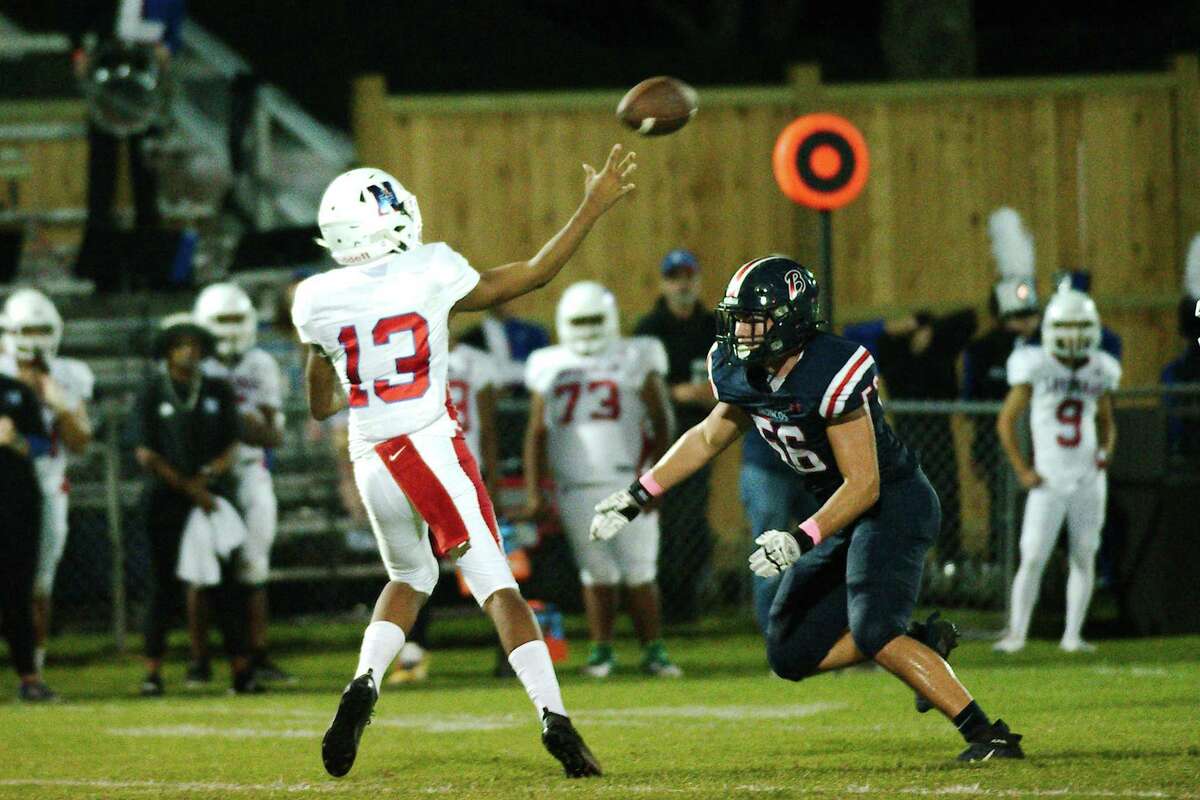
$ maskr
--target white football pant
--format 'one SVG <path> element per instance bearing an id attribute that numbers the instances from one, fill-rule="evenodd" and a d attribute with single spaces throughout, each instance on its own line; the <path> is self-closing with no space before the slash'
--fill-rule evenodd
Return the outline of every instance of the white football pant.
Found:
<path id="1" fill-rule="evenodd" d="M 1083 480 L 1071 488 L 1052 488 L 1044 484 L 1031 490 L 1027 498 L 1020 542 L 1020 566 L 1013 582 L 1008 638 L 1024 642 L 1027 636 L 1033 609 L 1036 602 L 1044 569 L 1065 519 L 1068 528 L 1069 568 L 1066 624 L 1062 641 L 1070 643 L 1079 639 L 1094 585 L 1096 557 L 1105 516 L 1107 477 L 1102 470 Z"/>
<path id="2" fill-rule="evenodd" d="M 590 486 L 563 487 L 556 496 L 561 520 L 578 567 L 581 583 L 585 586 L 614 586 L 622 584 L 629 586 L 641 586 L 656 580 L 660 532 L 657 512 L 643 512 L 617 535 L 606 541 L 595 541 L 590 538 L 590 527 L 596 504 L 624 486 Z"/>
<path id="3" fill-rule="evenodd" d="M 440 574 L 432 548 L 429 525 L 416 508 L 424 508 L 431 517 L 442 519 L 446 527 L 465 528 L 471 547 L 456 562 L 472 594 L 480 607 L 496 590 L 518 587 L 497 538 L 493 511 L 477 467 L 461 437 L 417 433 L 392 440 L 403 443 L 399 449 L 405 457 L 390 459 L 380 451 L 354 461 L 354 476 L 374 532 L 384 565 L 391 580 L 405 583 L 420 593 L 431 594 Z"/>

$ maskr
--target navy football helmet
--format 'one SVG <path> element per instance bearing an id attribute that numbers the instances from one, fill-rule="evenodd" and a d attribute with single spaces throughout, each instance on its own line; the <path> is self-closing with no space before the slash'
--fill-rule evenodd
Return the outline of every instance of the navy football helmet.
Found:
<path id="1" fill-rule="evenodd" d="M 798 352 L 825 323 L 821 320 L 818 284 L 811 271 L 792 259 L 782 256 L 769 256 L 746 263 L 735 272 L 728 285 L 724 297 L 716 308 L 717 322 L 717 340 L 725 345 L 736 362 L 747 364 L 760 364 Z"/>

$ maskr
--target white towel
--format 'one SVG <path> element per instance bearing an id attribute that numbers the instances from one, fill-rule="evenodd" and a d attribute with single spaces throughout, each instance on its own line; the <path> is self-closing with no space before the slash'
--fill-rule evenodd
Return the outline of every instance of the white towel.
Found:
<path id="1" fill-rule="evenodd" d="M 177 577 L 189 584 L 197 586 L 212 586 L 220 583 L 220 561 L 227 559 L 233 551 L 244 543 L 247 533 L 243 520 L 231 503 L 219 496 L 214 498 L 216 507 L 212 513 L 206 513 L 197 506 L 189 515 L 182 537 L 176 571 Z"/>

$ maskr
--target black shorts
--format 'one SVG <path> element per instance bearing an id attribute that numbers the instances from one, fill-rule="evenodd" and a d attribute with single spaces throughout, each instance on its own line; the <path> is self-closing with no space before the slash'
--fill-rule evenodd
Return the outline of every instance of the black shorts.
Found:
<path id="1" fill-rule="evenodd" d="M 909 477 L 883 485 L 877 505 L 845 532 L 826 539 L 785 572 L 772 606 L 768 638 L 769 657 L 778 674 L 795 680 L 813 672 L 835 642 L 849 629 L 860 651 L 871 657 L 907 628 L 919 592 L 925 556 L 940 527 L 940 506 L 936 493 L 920 468 Z"/>

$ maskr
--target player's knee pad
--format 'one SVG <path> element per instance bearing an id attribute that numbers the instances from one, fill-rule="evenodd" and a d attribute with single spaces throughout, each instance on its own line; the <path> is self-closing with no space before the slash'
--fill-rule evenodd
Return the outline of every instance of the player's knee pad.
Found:
<path id="1" fill-rule="evenodd" d="M 618 564 L 608 551 L 604 543 L 596 543 L 592 546 L 588 546 L 577 556 L 579 563 L 579 575 L 582 586 L 612 586 L 620 584 L 622 580 L 621 570 Z"/>
<path id="2" fill-rule="evenodd" d="M 786 636 L 782 634 L 783 627 L 772 623 L 768 625 L 767 640 L 767 654 L 768 662 L 773 672 L 780 677 L 792 681 L 799 681 L 816 674 L 819 665 L 827 653 L 827 647 L 823 650 L 814 644 L 813 639 L 800 636 Z"/>
<path id="3" fill-rule="evenodd" d="M 389 580 L 406 584 L 416 591 L 427 595 L 431 594 L 437 583 L 439 573 L 436 559 L 430 554 L 429 560 L 418 565 L 412 565 L 402 568 L 387 566 L 387 572 Z"/>
<path id="4" fill-rule="evenodd" d="M 859 620 L 851 619 L 851 635 L 858 650 L 868 657 L 873 659 L 886 645 L 899 636 L 905 633 L 906 628 L 905 624 L 898 624 L 896 620 L 868 616 Z"/>
<path id="5" fill-rule="evenodd" d="M 489 535 L 473 536 L 471 548 L 457 562 L 461 574 L 478 605 L 482 608 L 487 600 L 499 590 L 508 588 L 517 589 L 517 584 L 506 558 L 493 538 Z"/>
<path id="6" fill-rule="evenodd" d="M 627 587 L 637 587 L 655 583 L 657 575 L 657 564 L 652 561 L 634 561 L 622 565 L 621 570 L 623 582 Z"/>
<path id="7" fill-rule="evenodd" d="M 248 587 L 255 588 L 266 584 L 269 576 L 269 558 L 267 553 L 251 555 L 243 554 L 237 576 L 240 583 Z"/>

